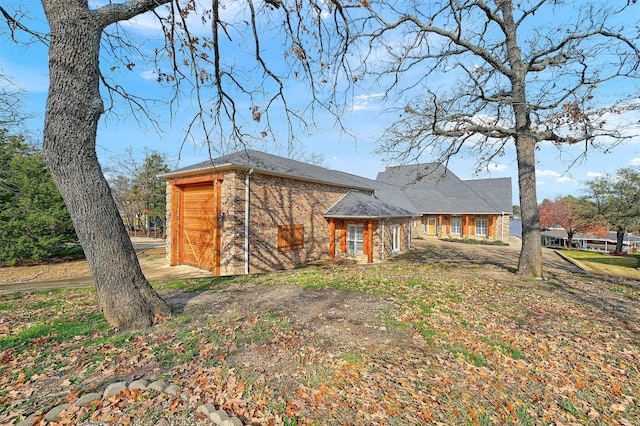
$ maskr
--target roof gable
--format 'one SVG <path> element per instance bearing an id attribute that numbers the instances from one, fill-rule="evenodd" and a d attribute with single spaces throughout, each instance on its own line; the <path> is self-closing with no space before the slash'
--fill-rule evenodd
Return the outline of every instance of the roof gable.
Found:
<path id="1" fill-rule="evenodd" d="M 374 196 L 353 189 L 346 194 L 330 208 L 324 213 L 324 217 L 344 218 L 380 218 L 403 217 L 411 217 L 415 215 L 414 211 L 407 210 L 394 204 L 389 203 Z"/>

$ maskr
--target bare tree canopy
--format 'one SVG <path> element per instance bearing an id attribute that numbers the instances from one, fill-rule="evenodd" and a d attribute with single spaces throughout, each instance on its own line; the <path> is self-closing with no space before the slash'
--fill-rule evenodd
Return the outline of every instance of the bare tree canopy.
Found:
<path id="1" fill-rule="evenodd" d="M 617 23 L 621 14 L 629 13 L 634 6 L 622 1 L 614 8 L 605 1 L 574 2 L 551 0 L 476 0 L 415 2 L 373 1 L 365 2 L 371 15 L 359 21 L 359 27 L 365 30 L 359 35 L 369 46 L 363 73 L 376 73 L 381 84 L 386 84 L 388 97 L 399 96 L 404 99 L 397 121 L 388 128 L 379 150 L 395 161 L 414 161 L 425 154 L 445 163 L 453 156 L 462 153 L 476 158 L 479 169 L 485 168 L 514 143 L 516 148 L 523 224 L 523 246 L 520 257 L 519 273 L 542 278 L 541 251 L 535 170 L 535 149 L 540 142 L 549 141 L 560 147 L 580 144 L 585 151 L 604 140 L 618 142 L 627 137 L 608 116 L 619 111 L 638 108 L 636 83 L 626 87 L 619 83 L 637 79 L 640 57 L 637 28 L 626 28 Z"/>

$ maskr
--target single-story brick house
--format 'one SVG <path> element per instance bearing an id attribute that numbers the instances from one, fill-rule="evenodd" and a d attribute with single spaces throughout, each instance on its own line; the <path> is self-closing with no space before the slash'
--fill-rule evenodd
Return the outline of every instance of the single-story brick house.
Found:
<path id="1" fill-rule="evenodd" d="M 358 258 L 372 263 L 410 248 L 412 233 L 412 220 L 423 213 L 415 207 L 410 194 L 388 179 L 374 180 L 252 150 L 245 150 L 176 170 L 162 176 L 167 180 L 167 247 L 171 265 L 186 264 L 213 271 L 217 275 L 231 275 L 263 272 L 288 268 L 325 258 Z"/>
<path id="2" fill-rule="evenodd" d="M 504 178 L 461 180 L 444 166 L 432 163 L 390 167 L 378 174 L 377 180 L 400 187 L 410 200 L 418 214 L 413 221 L 414 228 L 413 237 L 421 235 L 495 240 L 509 242 L 509 221 L 512 210 L 512 189 L 511 178 Z"/>

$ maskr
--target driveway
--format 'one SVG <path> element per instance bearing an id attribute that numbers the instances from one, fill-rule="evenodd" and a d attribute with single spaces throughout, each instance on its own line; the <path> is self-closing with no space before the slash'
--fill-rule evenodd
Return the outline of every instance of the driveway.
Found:
<path id="1" fill-rule="evenodd" d="M 467 262 L 496 264 L 509 268 L 517 268 L 519 255 L 521 247 L 521 240 L 516 237 L 511 237 L 509 246 L 498 246 L 450 242 L 441 240 L 435 237 L 422 239 L 415 239 L 411 241 L 412 249 L 393 257 L 393 261 L 422 262 L 428 263 L 445 261 L 450 262 Z M 559 255 L 555 250 L 543 248 L 542 253 L 544 269 L 557 269 L 577 272 L 581 270 Z"/>
<path id="2" fill-rule="evenodd" d="M 208 271 L 186 265 L 170 266 L 163 253 L 166 246 L 165 241 L 160 239 L 132 237 L 132 241 L 138 254 L 140 265 L 146 278 L 150 281 L 158 281 L 177 280 L 190 278 L 211 277 L 212 273 Z M 85 260 L 56 265 L 57 267 L 64 265 L 69 271 L 68 275 L 62 275 L 59 279 L 37 280 L 37 274 L 32 278 L 22 280 L 18 282 L 0 280 L 0 294 L 20 291 L 41 290 L 61 288 L 84 287 L 93 286 L 93 280 L 89 273 Z M 150 250 L 160 252 L 150 256 L 147 255 Z"/>

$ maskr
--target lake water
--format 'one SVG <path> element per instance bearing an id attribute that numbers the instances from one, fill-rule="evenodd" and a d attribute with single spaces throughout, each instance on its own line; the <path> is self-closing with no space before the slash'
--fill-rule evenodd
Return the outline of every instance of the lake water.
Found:
<path id="1" fill-rule="evenodd" d="M 522 221 L 519 219 L 511 218 L 510 221 L 510 235 L 519 236 L 517 237 L 522 237 Z"/>

